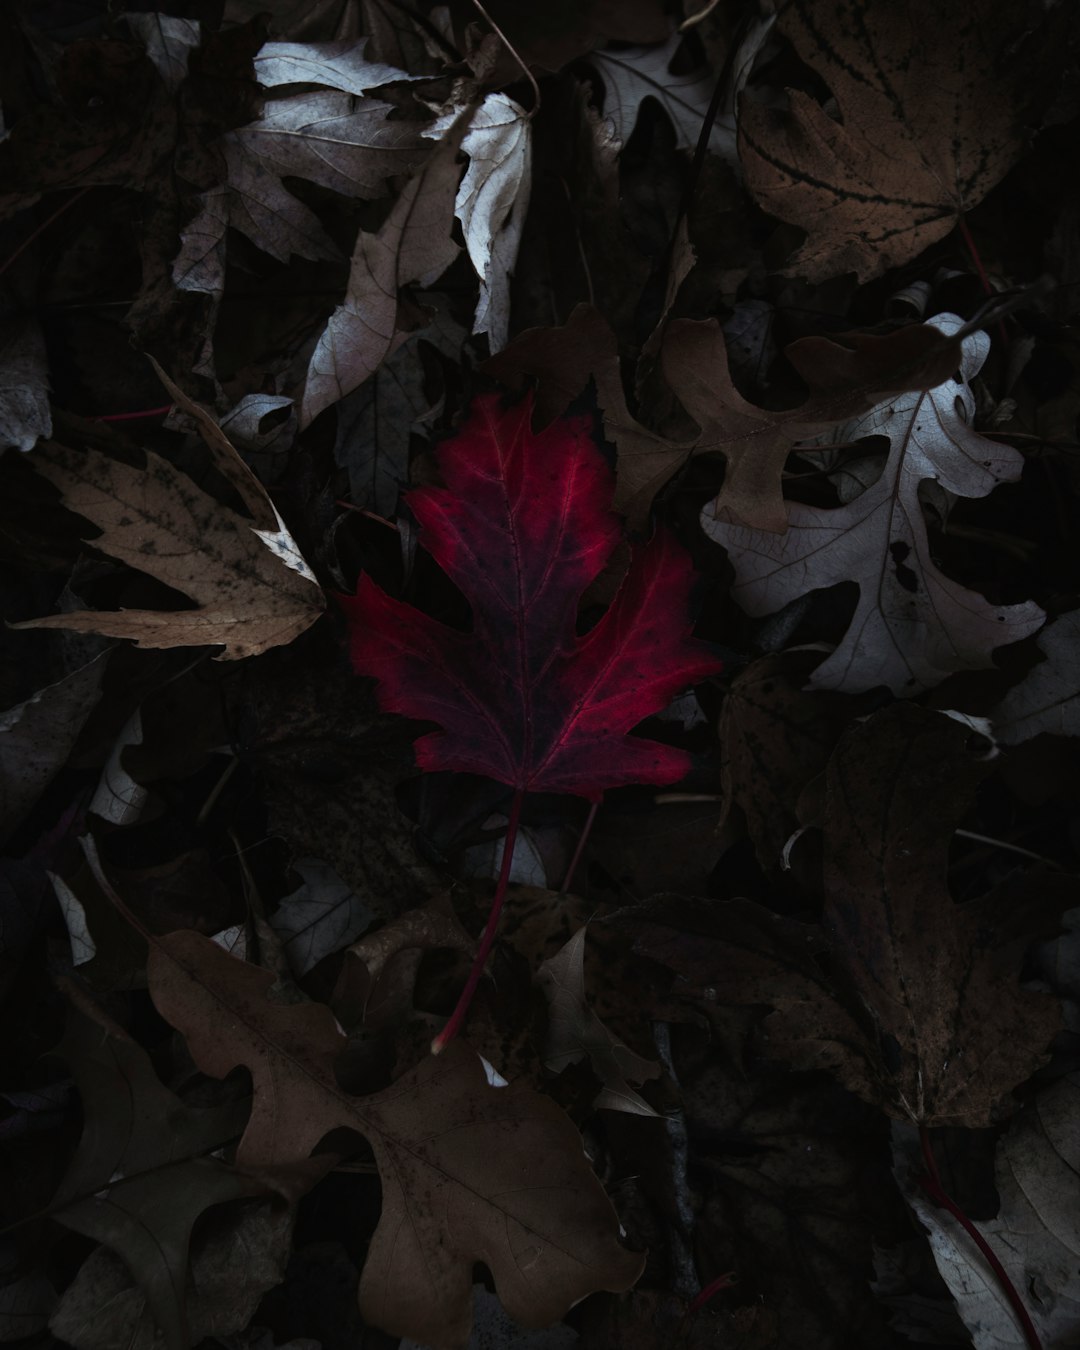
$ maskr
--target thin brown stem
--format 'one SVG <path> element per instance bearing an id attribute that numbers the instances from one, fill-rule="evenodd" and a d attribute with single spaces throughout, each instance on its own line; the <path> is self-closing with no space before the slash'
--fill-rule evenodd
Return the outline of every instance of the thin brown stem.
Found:
<path id="1" fill-rule="evenodd" d="M 504 843 L 504 850 L 495 893 L 484 932 L 462 993 L 445 1027 L 432 1041 L 431 1052 L 438 1055 L 455 1038 L 462 1026 L 493 946 L 507 890 L 524 797 L 524 790 L 519 788 L 514 792 Z"/>
<path id="2" fill-rule="evenodd" d="M 941 1180 L 927 1126 L 919 1125 L 921 1150 L 928 1174 L 920 1178 L 920 1184 L 932 1200 L 950 1213 L 974 1242 L 990 1267 L 1002 1291 L 1013 1310 L 1021 1327 L 1029 1350 L 1043 1350 L 1042 1342 L 1027 1310 L 1008 1274 L 990 1245 L 963 1210 L 947 1193 Z"/>
<path id="3" fill-rule="evenodd" d="M 520 67 L 532 88 L 534 100 L 533 107 L 524 114 L 526 120 L 531 120 L 539 110 L 541 102 L 541 97 L 539 87 L 534 75 L 501 28 L 494 20 L 479 0 L 471 0 L 475 7 L 501 41 Z"/>

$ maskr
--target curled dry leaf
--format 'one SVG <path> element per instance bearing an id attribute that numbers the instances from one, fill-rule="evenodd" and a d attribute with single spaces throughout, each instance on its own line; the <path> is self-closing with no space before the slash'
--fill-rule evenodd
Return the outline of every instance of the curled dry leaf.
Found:
<path id="1" fill-rule="evenodd" d="M 530 198 L 532 154 L 531 123 L 520 106 L 502 93 L 489 94 L 472 114 L 461 148 L 470 157 L 469 167 L 459 187 L 455 202 L 455 217 L 460 221 L 469 257 L 480 281 L 480 292 L 472 332 L 488 334 L 491 351 L 498 351 L 507 344 L 510 315 L 510 275 L 514 269 Z M 441 135 L 461 112 L 457 108 L 439 120 L 425 135 Z"/>
<path id="2" fill-rule="evenodd" d="M 254 1087 L 252 1115 L 236 1155 L 241 1166 L 305 1160 L 323 1136 L 342 1125 L 360 1132 L 371 1144 L 382 1181 L 382 1211 L 361 1277 L 360 1302 L 364 1319 L 392 1333 L 448 1350 L 465 1345 L 470 1331 L 473 1264 L 485 1262 L 508 1314 L 529 1326 L 556 1321 L 579 1299 L 598 1289 L 623 1290 L 635 1282 L 644 1259 L 618 1246 L 616 1215 L 585 1159 L 579 1134 L 556 1104 L 521 1085 L 490 1087 L 481 1060 L 458 1041 L 398 1079 L 390 1088 L 367 1097 L 352 1097 L 339 1087 L 332 1067 L 346 1041 L 325 1005 L 284 1005 L 269 1001 L 272 974 L 238 961 L 201 935 L 183 931 L 152 942 L 147 974 L 157 1010 L 184 1034 L 197 1065 L 212 1076 L 223 1077 L 240 1064 L 251 1070 Z"/>
<path id="3" fill-rule="evenodd" d="M 752 615 L 771 613 L 812 589 L 854 580 L 859 586 L 859 600 L 844 638 L 810 678 L 816 687 L 858 692 L 884 685 L 898 695 L 911 695 L 938 683 L 954 670 L 991 666 L 993 649 L 1035 633 L 1046 617 L 1036 604 L 996 605 L 943 575 L 935 566 L 920 497 L 920 485 L 931 480 L 959 496 L 978 497 L 1019 476 L 1024 462 L 1017 451 L 982 437 L 970 427 L 976 403 L 969 383 L 984 362 L 990 339 L 980 332 L 964 339 L 959 375 L 926 392 L 897 395 L 835 433 L 844 442 L 874 435 L 888 436 L 891 451 L 881 476 L 857 497 L 832 511 L 789 502 L 785 534 L 758 531 L 721 519 L 707 506 L 701 517 L 704 530 L 727 549 L 737 575 L 731 595 Z M 954 335 L 963 323 L 955 315 L 939 315 L 926 326 Z"/>
<path id="4" fill-rule="evenodd" d="M 836 118 L 804 91 L 788 90 L 789 111 L 766 107 L 747 94 L 741 98 L 738 127 L 739 153 L 748 187 L 765 210 L 808 231 L 809 238 L 787 269 L 817 281 L 851 270 L 864 282 L 909 260 L 949 232 L 961 214 L 977 204 L 1015 162 L 1023 148 L 1029 107 L 1054 87 L 1052 45 L 1068 6 L 1056 6 L 1057 13 L 1019 3 L 1004 9 L 996 0 L 977 0 L 962 8 L 942 7 L 933 0 L 914 0 L 902 6 L 887 0 L 796 0 L 785 6 L 777 28 L 827 84 L 836 100 Z"/>
<path id="5" fill-rule="evenodd" d="M 174 611 L 123 610 L 117 613 L 82 611 L 27 621 L 14 627 L 70 629 L 129 639 L 144 647 L 223 645 L 219 659 L 238 659 L 293 640 L 318 620 L 324 606 L 322 591 L 261 485 L 211 417 L 162 375 L 172 398 L 194 417 L 218 468 L 242 498 L 254 521 L 212 499 L 162 457 L 147 451 L 145 468 L 139 469 L 89 448 L 78 452 L 51 442 L 34 457 L 34 467 L 60 489 L 65 504 L 103 529 L 94 546 L 169 585 L 197 601 L 195 609 Z"/>

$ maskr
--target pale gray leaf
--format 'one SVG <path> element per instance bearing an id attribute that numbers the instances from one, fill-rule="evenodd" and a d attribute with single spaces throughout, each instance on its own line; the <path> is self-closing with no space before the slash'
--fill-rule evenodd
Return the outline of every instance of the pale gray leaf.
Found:
<path id="1" fill-rule="evenodd" d="M 750 615 L 771 614 L 813 590 L 855 580 L 860 590 L 856 609 L 843 639 L 810 678 L 815 687 L 858 692 L 884 685 L 901 697 L 935 686 L 952 671 L 991 666 L 993 649 L 1031 635 L 1046 617 L 1036 604 L 995 605 L 943 575 L 934 564 L 919 489 L 929 479 L 957 496 L 980 497 L 1020 475 L 1023 459 L 1015 449 L 986 440 L 970 427 L 975 402 L 969 383 L 985 360 L 990 340 L 980 332 L 963 341 L 960 381 L 950 379 L 930 392 L 910 392 L 891 398 L 836 432 L 837 439 L 852 441 L 871 436 L 887 436 L 891 447 L 883 472 L 871 486 L 837 509 L 826 510 L 797 503 L 788 504 L 788 529 L 783 535 L 736 525 L 717 518 L 709 505 L 700 518 L 706 534 L 727 549 L 737 576 L 731 594 Z M 956 315 L 941 315 L 930 321 L 943 332 L 954 333 L 963 323 Z"/>
<path id="2" fill-rule="evenodd" d="M 676 31 L 664 45 L 592 52 L 588 59 L 599 71 L 605 86 L 603 117 L 611 123 L 618 138 L 625 145 L 634 129 L 642 103 L 647 97 L 657 100 L 675 127 L 678 149 L 692 149 L 696 145 L 715 85 L 716 74 L 704 67 L 685 75 L 673 75 L 670 71 L 671 62 L 683 39 Z M 734 120 L 728 115 L 717 118 L 710 134 L 709 148 L 732 163 L 736 161 Z"/>
<path id="3" fill-rule="evenodd" d="M 359 99 L 340 91 L 322 90 L 302 93 L 268 102 L 261 118 L 231 133 L 249 153 L 279 176 L 290 175 L 307 179 L 351 198 L 372 198 L 381 194 L 389 177 L 411 173 L 424 160 L 429 148 L 421 136 L 422 124 L 405 120 L 389 121 L 392 104 L 368 98 Z"/>
<path id="4" fill-rule="evenodd" d="M 322 85 L 356 95 L 362 95 L 371 90 L 395 81 L 422 79 L 389 64 L 365 60 L 364 54 L 369 38 L 319 43 L 271 42 L 264 44 L 254 60 L 256 77 L 259 83 L 267 87 L 301 83 Z"/>

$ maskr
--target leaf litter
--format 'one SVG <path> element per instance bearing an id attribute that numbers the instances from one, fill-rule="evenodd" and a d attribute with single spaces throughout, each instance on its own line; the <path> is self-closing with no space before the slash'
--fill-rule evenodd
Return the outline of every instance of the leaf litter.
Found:
<path id="1" fill-rule="evenodd" d="M 116 16 L 17 3 L 8 19 L 0 216 L 0 537 L 4 552 L 0 989 L 5 1025 L 0 1106 L 6 1225 L 0 1237 L 0 1339 L 40 1345 L 342 1349 L 369 1332 L 410 1345 L 638 1345 L 1063 1347 L 1076 1339 L 1077 634 L 1074 182 L 1076 13 L 1067 5 L 792 4 L 511 6 L 231 0 Z"/>

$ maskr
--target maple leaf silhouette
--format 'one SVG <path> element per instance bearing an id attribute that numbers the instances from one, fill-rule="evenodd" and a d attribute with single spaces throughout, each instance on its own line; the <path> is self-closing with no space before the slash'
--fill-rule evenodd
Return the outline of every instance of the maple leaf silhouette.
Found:
<path id="1" fill-rule="evenodd" d="M 518 790 L 569 793 L 597 801 L 605 788 L 632 783 L 669 784 L 687 773 L 690 756 L 680 750 L 626 734 L 688 684 L 720 669 L 722 662 L 690 635 L 689 599 L 694 580 L 692 562 L 674 537 L 663 529 L 636 553 L 615 601 L 584 637 L 574 630 L 579 598 L 604 567 L 621 536 L 620 519 L 609 510 L 614 476 L 593 440 L 588 417 L 564 417 L 535 436 L 530 427 L 532 398 L 506 410 L 497 395 L 478 398 L 463 428 L 437 452 L 445 487 L 424 487 L 407 494 L 425 545 L 472 604 L 472 633 L 462 633 L 385 594 L 366 574 L 344 606 L 351 624 L 351 658 L 357 672 L 377 677 L 384 709 L 435 722 L 444 729 L 419 738 L 414 749 L 422 769 L 468 771 L 488 776 Z"/>

